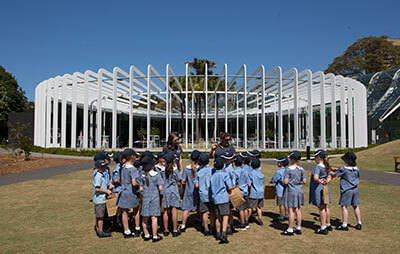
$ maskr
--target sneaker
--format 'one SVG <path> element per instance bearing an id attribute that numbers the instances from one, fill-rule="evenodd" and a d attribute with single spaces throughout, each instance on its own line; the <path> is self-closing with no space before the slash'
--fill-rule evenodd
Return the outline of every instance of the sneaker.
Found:
<path id="1" fill-rule="evenodd" d="M 257 219 L 255 223 L 260 226 L 263 226 L 264 225 L 262 220 L 260 219 L 258 219 L 258 221 Z"/>
<path id="2" fill-rule="evenodd" d="M 294 229 L 293 232 L 298 235 L 301 235 L 302 233 L 302 231 L 300 230 Z"/>
<path id="3" fill-rule="evenodd" d="M 204 230 L 203 232 L 204 236 L 208 236 L 212 235 L 210 230 L 206 229 L 208 230 Z"/>
<path id="4" fill-rule="evenodd" d="M 162 240 L 164 238 L 162 237 L 157 235 L 157 237 L 152 239 L 153 244 L 154 243 Z"/>
<path id="5" fill-rule="evenodd" d="M 328 229 L 326 228 L 322 230 L 321 228 L 320 228 L 316 230 L 315 233 L 316 234 L 320 234 L 327 235 L 328 233 Z"/>
<path id="6" fill-rule="evenodd" d="M 178 231 L 174 231 L 176 232 L 172 232 L 172 237 L 177 237 L 182 234 Z"/>
<path id="7" fill-rule="evenodd" d="M 347 231 L 349 230 L 347 225 L 345 228 L 344 226 L 341 225 L 335 228 L 336 230 Z"/>
<path id="8" fill-rule="evenodd" d="M 329 225 L 328 227 L 327 225 L 327 230 L 330 231 L 334 230 L 333 229 L 331 225 Z"/>
<path id="9" fill-rule="evenodd" d="M 281 235 L 288 236 L 292 236 L 295 234 L 292 232 L 285 231 L 281 233 Z"/>
<path id="10" fill-rule="evenodd" d="M 245 224 L 241 224 L 239 225 L 234 229 L 242 231 L 246 230 L 246 225 Z"/>
<path id="11" fill-rule="evenodd" d="M 358 230 L 361 230 L 362 228 L 362 224 L 358 224 L 354 227 Z"/>
<path id="12" fill-rule="evenodd" d="M 222 236 L 220 240 L 220 244 L 228 244 L 229 242 L 226 236 Z"/>
<path id="13" fill-rule="evenodd" d="M 245 225 L 246 229 L 250 228 L 249 227 L 249 222 L 247 221 L 246 220 Z"/>
<path id="14" fill-rule="evenodd" d="M 98 237 L 101 238 L 111 237 L 111 232 L 99 231 L 96 232 Z"/>
<path id="15" fill-rule="evenodd" d="M 169 234 L 169 232 L 164 231 L 163 234 L 164 237 L 167 237 Z"/>
<path id="16" fill-rule="evenodd" d="M 133 236 L 132 232 L 131 234 L 127 234 L 123 233 L 124 239 L 130 238 L 134 237 Z"/>

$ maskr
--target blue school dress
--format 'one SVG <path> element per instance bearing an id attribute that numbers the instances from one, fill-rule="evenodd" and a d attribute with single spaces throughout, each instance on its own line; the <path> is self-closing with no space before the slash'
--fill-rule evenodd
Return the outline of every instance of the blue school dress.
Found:
<path id="1" fill-rule="evenodd" d="M 310 182 L 309 200 L 309 204 L 311 204 L 319 207 L 324 204 L 323 199 L 323 185 L 314 181 L 314 175 L 317 174 L 319 175 L 319 179 L 326 179 L 330 174 L 330 172 L 327 172 L 324 165 L 320 164 L 318 164 L 313 170 L 311 175 Z M 329 191 L 329 204 L 331 201 L 331 196 Z"/>
<path id="2" fill-rule="evenodd" d="M 249 178 L 248 176 L 248 172 L 244 167 L 240 166 L 238 166 L 237 168 L 236 166 L 235 172 L 236 176 L 237 184 L 238 185 L 240 190 L 243 197 L 248 196 L 248 184 L 250 184 Z"/>
<path id="3" fill-rule="evenodd" d="M 121 173 L 121 191 L 120 191 L 116 201 L 116 205 L 121 208 L 136 208 L 139 204 L 139 200 L 137 194 L 139 188 L 137 186 L 133 187 L 132 184 L 132 179 L 135 179 L 134 178 L 138 180 L 139 176 L 137 169 L 132 165 L 124 165 L 122 170 Z"/>
<path id="4" fill-rule="evenodd" d="M 116 183 L 115 180 L 119 180 L 118 179 L 120 175 L 120 165 L 118 162 L 112 173 L 112 182 L 114 186 L 114 189 L 112 191 L 115 193 L 119 193 L 121 189 L 121 185 L 120 183 Z"/>
<path id="5" fill-rule="evenodd" d="M 358 188 L 360 172 L 358 168 L 354 167 L 347 166 L 342 168 L 341 168 L 336 172 L 336 176 L 341 178 L 340 179 L 340 189 L 341 195 L 339 203 L 342 206 L 356 206 L 360 204 L 359 192 Z"/>
<path id="6" fill-rule="evenodd" d="M 165 171 L 161 173 L 164 180 L 163 202 L 163 204 L 164 208 L 176 207 L 180 207 L 181 205 L 180 198 L 177 181 L 181 180 L 181 177 L 179 171 L 177 167 L 174 167 L 173 171 L 169 177 L 167 177 Z"/>
<path id="7" fill-rule="evenodd" d="M 284 178 L 288 178 L 289 180 L 288 184 L 283 195 L 283 205 L 286 207 L 299 207 L 304 205 L 304 197 L 302 189 L 302 180 L 305 179 L 305 172 L 303 168 L 302 167 L 294 166 L 289 166 L 286 170 L 284 174 Z"/>
<path id="8" fill-rule="evenodd" d="M 212 201 L 211 190 L 211 180 L 212 172 L 213 168 L 208 165 L 203 166 L 199 168 L 195 175 L 195 178 L 194 183 L 199 185 L 198 191 L 199 193 L 199 198 L 201 203 L 207 203 L 211 201 Z"/>
<path id="9" fill-rule="evenodd" d="M 197 189 L 195 188 L 194 177 L 192 176 L 191 165 L 187 165 L 189 166 L 184 167 L 181 178 L 186 180 L 186 185 L 185 190 L 182 202 L 182 210 L 196 210 L 198 206 L 199 202 L 199 194 Z M 196 173 L 198 167 L 195 166 L 195 171 Z"/>
<path id="10" fill-rule="evenodd" d="M 277 197 L 281 197 L 283 196 L 284 188 L 284 183 L 283 181 L 284 177 L 283 177 L 285 170 L 286 172 L 286 167 L 282 167 L 276 171 L 271 180 L 271 183 L 275 183 L 275 193 Z"/>
<path id="11" fill-rule="evenodd" d="M 228 174 L 223 170 L 213 170 L 211 178 L 211 185 L 212 199 L 213 203 L 217 205 L 227 203 L 229 202 L 229 198 L 228 193 L 227 191 L 229 187 L 233 187 L 232 182 Z"/>
<path id="12" fill-rule="evenodd" d="M 150 181 L 148 187 L 146 181 L 146 175 L 142 174 L 139 181 L 140 185 L 144 189 L 141 193 L 143 198 L 142 201 L 141 216 L 161 216 L 160 209 L 160 203 L 159 186 L 163 186 L 164 182 L 160 173 L 154 170 L 150 170 L 147 176 L 147 179 Z"/>
<path id="13" fill-rule="evenodd" d="M 237 184 L 236 176 L 234 168 L 233 169 L 233 165 L 232 163 L 228 165 L 225 166 L 224 170 L 228 175 L 230 178 L 233 185 L 234 186 L 238 185 Z"/>
<path id="14" fill-rule="evenodd" d="M 248 176 L 250 185 L 250 191 L 249 198 L 254 199 L 263 199 L 264 197 L 264 190 L 265 178 L 264 174 L 260 171 L 260 168 L 256 168 L 258 169 L 253 169 L 249 174 Z"/>

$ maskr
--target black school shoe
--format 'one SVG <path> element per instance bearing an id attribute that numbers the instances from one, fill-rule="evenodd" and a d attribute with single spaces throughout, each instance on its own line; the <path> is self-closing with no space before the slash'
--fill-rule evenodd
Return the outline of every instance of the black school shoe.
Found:
<path id="1" fill-rule="evenodd" d="M 169 235 L 169 232 L 167 232 L 163 231 L 163 236 L 166 237 Z"/>
<path id="2" fill-rule="evenodd" d="M 179 231 L 182 232 L 186 232 L 186 227 L 184 228 L 180 227 Z"/>
<path id="3" fill-rule="evenodd" d="M 217 240 L 221 240 L 221 234 L 222 233 L 218 232 L 215 234 L 215 239 Z"/>
<path id="4" fill-rule="evenodd" d="M 295 234 L 292 232 L 288 232 L 287 230 L 283 232 L 281 232 L 281 235 L 288 236 L 292 236 Z"/>
<path id="5" fill-rule="evenodd" d="M 134 234 L 130 233 L 132 234 L 127 234 L 123 233 L 124 239 L 133 238 L 134 236 Z"/>
<path id="6" fill-rule="evenodd" d="M 329 227 L 328 225 L 326 229 L 329 231 L 332 231 L 333 229 L 331 225 L 329 225 Z"/>
<path id="7" fill-rule="evenodd" d="M 358 224 L 355 226 L 356 230 L 361 230 L 362 229 L 362 225 L 360 224 Z"/>
<path id="8" fill-rule="evenodd" d="M 164 238 L 162 237 L 157 235 L 157 238 L 153 238 L 152 241 L 154 243 L 162 240 Z"/>
<path id="9" fill-rule="evenodd" d="M 144 241 L 148 241 L 152 239 L 152 238 L 151 234 L 149 237 L 145 237 L 143 234 L 143 239 Z"/>
<path id="10" fill-rule="evenodd" d="M 300 230 L 294 229 L 293 232 L 298 235 L 301 235 L 302 233 L 302 231 Z"/>
<path id="11" fill-rule="evenodd" d="M 210 230 L 204 230 L 203 232 L 204 236 L 211 236 L 212 234 Z"/>
<path id="12" fill-rule="evenodd" d="M 177 232 L 172 232 L 172 237 L 179 237 L 177 236 L 181 235 L 180 231 L 175 231 Z"/>
<path id="13" fill-rule="evenodd" d="M 132 233 L 133 237 L 137 237 L 135 238 L 140 237 L 141 230 L 140 232 L 140 230 L 136 230 L 134 231 L 136 232 Z"/>
<path id="14" fill-rule="evenodd" d="M 263 226 L 264 225 L 262 220 L 260 219 L 258 219 L 258 221 L 257 219 L 255 223 L 260 226 Z"/>
<path id="15" fill-rule="evenodd" d="M 346 227 L 345 227 L 341 225 L 337 227 L 336 226 L 335 230 L 348 231 L 349 230 L 347 225 Z"/>
<path id="16" fill-rule="evenodd" d="M 111 237 L 111 232 L 99 231 L 96 232 L 98 237 L 101 238 Z"/>
<path id="17" fill-rule="evenodd" d="M 316 234 L 328 235 L 328 229 L 327 228 L 323 229 L 323 230 L 319 228 L 319 229 L 316 230 L 315 233 Z"/>
<path id="18" fill-rule="evenodd" d="M 220 242 L 218 243 L 223 244 L 228 244 L 229 242 L 226 236 L 221 236 Z"/>

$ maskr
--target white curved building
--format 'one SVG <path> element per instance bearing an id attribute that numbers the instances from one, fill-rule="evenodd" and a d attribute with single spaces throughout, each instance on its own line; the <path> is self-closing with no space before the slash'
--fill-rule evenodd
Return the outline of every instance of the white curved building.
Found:
<path id="1" fill-rule="evenodd" d="M 110 71 L 101 69 L 96 72 L 88 70 L 84 73 L 77 72 L 51 78 L 40 83 L 35 90 L 35 117 L 34 144 L 42 147 L 99 148 L 115 148 L 139 146 L 152 149 L 162 146 L 170 132 L 175 131 L 180 133 L 182 138 L 182 147 L 188 149 L 194 148 L 207 149 L 220 131 L 228 131 L 232 136 L 232 142 L 240 149 L 283 149 L 304 148 L 309 145 L 313 148 L 339 148 L 367 146 L 367 118 L 366 87 L 356 80 L 319 72 L 313 73 L 309 69 L 298 72 L 296 67 L 283 72 L 281 66 L 267 72 L 262 65 L 252 72 L 248 72 L 245 64 L 238 71 L 230 73 L 226 63 L 219 74 L 212 74 L 205 65 L 205 75 L 196 75 L 190 72 L 188 64 L 185 65 L 185 75 L 177 75 L 169 65 L 162 71 L 158 71 L 150 64 L 144 73 L 132 65 L 128 71 L 117 67 Z"/>

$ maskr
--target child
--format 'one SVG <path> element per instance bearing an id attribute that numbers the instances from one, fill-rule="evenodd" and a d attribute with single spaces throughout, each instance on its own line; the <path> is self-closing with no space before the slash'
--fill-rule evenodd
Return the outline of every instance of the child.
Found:
<path id="1" fill-rule="evenodd" d="M 357 221 L 356 229 L 360 231 L 362 227 L 360 210 L 359 205 L 360 203 L 358 186 L 359 182 L 359 170 L 356 166 L 356 160 L 357 158 L 355 154 L 351 152 L 348 152 L 340 158 L 345 162 L 346 166 L 341 168 L 336 172 L 331 172 L 331 175 L 334 176 L 340 177 L 340 189 L 341 195 L 339 203 L 342 208 L 342 217 L 343 221 L 341 225 L 335 229 L 339 230 L 343 230 L 348 231 L 348 213 L 347 206 L 353 206 L 354 211 Z"/>
<path id="2" fill-rule="evenodd" d="M 121 165 L 120 164 L 120 160 L 121 152 L 119 152 L 114 155 L 113 159 L 116 164 L 116 166 L 113 171 L 112 174 L 112 184 L 114 185 L 113 192 L 115 193 L 119 193 L 121 189 L 121 185 L 119 181 L 120 174 L 119 176 L 119 174 Z"/>
<path id="3" fill-rule="evenodd" d="M 142 225 L 143 230 L 144 234 L 144 241 L 148 241 L 152 238 L 152 241 L 155 242 L 162 240 L 162 237 L 157 235 L 158 220 L 158 216 L 161 216 L 160 210 L 160 206 L 159 193 L 163 188 L 163 180 L 160 173 L 154 170 L 152 162 L 142 162 L 142 168 L 144 172 L 140 179 L 140 190 L 142 194 L 143 198 L 142 202 L 141 215 L 143 216 Z M 152 237 L 150 235 L 148 229 L 148 225 L 149 217 L 151 217 L 152 233 Z"/>
<path id="4" fill-rule="evenodd" d="M 224 165 L 225 163 L 224 171 L 227 173 L 231 180 L 232 184 L 233 187 L 237 185 L 235 171 L 233 166 L 233 162 L 235 159 L 234 153 L 231 151 L 225 151 L 220 157 L 224 159 Z M 231 225 L 233 225 L 233 217 L 232 210 L 230 210 L 228 227 L 227 228 L 227 233 L 230 235 L 234 234 L 233 233 L 233 231 Z"/>
<path id="5" fill-rule="evenodd" d="M 230 206 L 228 192 L 232 190 L 232 182 L 228 174 L 224 170 L 224 161 L 222 157 L 218 157 L 214 162 L 214 169 L 212 173 L 211 180 L 211 185 L 212 199 L 215 206 L 216 216 L 216 239 L 221 241 L 219 243 L 229 243 L 227 236 L 227 231 L 228 223 L 230 212 Z M 221 231 L 221 223 L 222 225 L 222 234 Z"/>
<path id="6" fill-rule="evenodd" d="M 254 151 L 247 151 L 247 154 L 252 158 L 250 159 L 256 158 L 260 159 L 261 158 L 261 154 L 260 151 L 256 150 L 252 150 Z"/>
<path id="7" fill-rule="evenodd" d="M 164 153 L 158 153 L 155 158 L 156 159 L 156 163 L 154 167 L 154 170 L 158 172 L 165 171 L 165 164 Z"/>
<path id="8" fill-rule="evenodd" d="M 93 202 L 95 205 L 94 209 L 96 218 L 96 233 L 99 238 L 110 237 L 112 232 L 103 231 L 103 223 L 106 211 L 106 195 L 111 194 L 111 190 L 107 189 L 107 182 L 104 174 L 107 164 L 102 160 L 96 160 L 95 163 L 96 173 L 93 180 Z"/>
<path id="9" fill-rule="evenodd" d="M 242 167 L 243 163 L 243 157 L 239 155 L 236 155 L 235 158 L 235 162 L 234 162 L 236 166 L 235 171 L 237 182 L 243 197 L 246 201 L 241 205 L 236 208 L 239 213 L 240 221 L 240 225 L 235 229 L 240 230 L 245 230 L 249 228 L 249 224 L 247 220 L 247 210 L 249 201 L 248 194 L 248 183 L 249 185 L 248 171 L 244 168 Z"/>
<path id="10" fill-rule="evenodd" d="M 286 170 L 284 174 L 284 184 L 286 187 L 285 191 L 283 195 L 283 205 L 289 209 L 289 226 L 287 230 L 281 233 L 281 235 L 293 236 L 294 233 L 298 234 L 302 234 L 301 229 L 302 216 L 301 212 L 300 207 L 304 205 L 304 197 L 302 189 L 302 184 L 306 184 L 306 179 L 305 172 L 303 168 L 299 166 L 299 162 L 301 158 L 301 154 L 297 151 L 294 151 L 289 155 L 290 165 Z M 297 227 L 293 230 L 294 224 L 294 213 L 296 213 Z"/>
<path id="11" fill-rule="evenodd" d="M 323 196 L 323 185 L 327 185 L 331 179 L 330 172 L 330 167 L 328 161 L 327 154 L 324 150 L 320 149 L 314 154 L 316 166 L 312 172 L 310 182 L 309 200 L 309 204 L 317 206 L 319 211 L 320 217 L 321 227 L 314 232 L 320 234 L 327 235 L 329 230 L 333 230 L 330 224 L 330 211 L 327 204 L 324 203 Z M 329 192 L 329 194 L 329 204 L 331 201 Z"/>
<path id="12" fill-rule="evenodd" d="M 136 180 L 139 176 L 137 169 L 133 165 L 134 162 L 137 155 L 134 150 L 130 149 L 126 149 L 120 154 L 124 161 L 124 165 L 120 171 L 120 176 L 121 190 L 117 198 L 116 205 L 122 209 L 122 222 L 124 230 L 123 234 L 125 238 L 136 237 L 140 237 L 140 225 L 136 225 L 135 232 L 133 235 L 129 228 L 128 214 L 130 209 L 133 208 L 133 214 L 136 215 L 138 211 L 139 201 L 137 194 L 137 192 L 139 185 Z"/>
<path id="13" fill-rule="evenodd" d="M 169 236 L 169 231 L 168 227 L 169 217 L 171 217 L 172 221 L 173 229 L 172 236 L 176 237 L 180 235 L 177 225 L 177 208 L 181 206 L 179 192 L 178 188 L 178 184 L 180 184 L 181 177 L 179 171 L 176 166 L 176 157 L 172 152 L 165 155 L 166 164 L 166 168 L 164 172 L 162 172 L 164 181 L 163 200 L 164 211 L 163 215 L 164 233 L 163 231 L 164 236 Z"/>
<path id="14" fill-rule="evenodd" d="M 110 157 L 106 152 L 100 152 L 94 156 L 94 161 L 101 160 L 102 160 L 108 165 L 111 162 Z M 104 173 L 105 178 L 107 183 L 107 188 L 111 190 L 112 189 L 114 188 L 110 174 L 110 168 L 107 166 L 106 167 Z M 93 178 L 96 174 L 96 169 L 94 169 L 93 174 Z"/>
<path id="15" fill-rule="evenodd" d="M 271 180 L 270 183 L 275 183 L 275 191 L 277 199 L 277 204 L 279 208 L 279 211 L 280 215 L 277 220 L 279 221 L 283 221 L 287 219 L 288 219 L 288 208 L 283 206 L 283 199 L 284 185 L 283 181 L 284 177 L 283 176 L 287 166 L 288 166 L 289 162 L 288 158 L 284 156 L 282 156 L 276 159 L 279 169 L 276 171 Z"/>
<path id="16" fill-rule="evenodd" d="M 249 200 L 249 206 L 251 209 L 256 208 L 257 212 L 258 219 L 255 223 L 261 226 L 263 225 L 262 216 L 262 211 L 261 209 L 264 205 L 264 191 L 265 177 L 263 173 L 261 172 L 260 167 L 260 160 L 257 158 L 253 158 L 251 164 L 251 166 L 253 170 L 249 173 L 248 177 L 249 179 L 249 183 L 248 185 L 250 189 Z"/>
<path id="17" fill-rule="evenodd" d="M 199 168 L 195 175 L 195 179 L 194 182 L 197 189 L 198 189 L 200 202 L 198 209 L 201 215 L 203 223 L 203 234 L 210 237 L 211 233 L 208 226 L 208 216 L 210 213 L 210 223 L 212 228 L 215 228 L 215 218 L 214 205 L 212 201 L 211 184 L 212 169 L 209 165 L 209 155 L 205 153 L 202 153 L 199 158 Z"/>
<path id="18" fill-rule="evenodd" d="M 186 224 L 189 214 L 191 210 L 197 210 L 199 199 L 198 192 L 195 188 L 194 180 L 197 170 L 199 166 L 199 158 L 201 154 L 198 150 L 194 150 L 190 156 L 192 163 L 184 168 L 182 172 L 182 184 L 186 184 L 186 186 L 183 198 L 182 205 L 183 214 L 182 217 L 182 223 L 180 229 L 181 232 L 185 232 L 186 228 Z"/>

